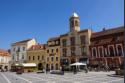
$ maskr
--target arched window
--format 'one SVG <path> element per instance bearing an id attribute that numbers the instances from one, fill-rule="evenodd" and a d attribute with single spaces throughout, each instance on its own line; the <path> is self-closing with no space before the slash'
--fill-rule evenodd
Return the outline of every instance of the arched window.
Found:
<path id="1" fill-rule="evenodd" d="M 75 22 L 75 26 L 78 26 L 78 22 L 76 20 Z"/>
<path id="2" fill-rule="evenodd" d="M 103 54 L 102 48 L 99 48 L 99 53 L 101 57 Z"/>
<path id="3" fill-rule="evenodd" d="M 81 37 L 81 42 L 85 42 L 85 37 Z"/>
<path id="4" fill-rule="evenodd" d="M 74 45 L 75 43 L 75 37 L 71 37 L 70 39 L 71 41 L 71 45 Z"/>
<path id="5" fill-rule="evenodd" d="M 74 21 L 71 22 L 72 26 L 73 28 L 74 26 Z"/>

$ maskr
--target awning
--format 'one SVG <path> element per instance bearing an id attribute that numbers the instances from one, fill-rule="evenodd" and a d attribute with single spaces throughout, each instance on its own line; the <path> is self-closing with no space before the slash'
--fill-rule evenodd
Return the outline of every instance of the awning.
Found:
<path id="1" fill-rule="evenodd" d="M 84 63 L 75 62 L 77 63 L 70 64 L 70 66 L 77 65 L 87 65 Z"/>
<path id="2" fill-rule="evenodd" d="M 23 63 L 21 64 L 25 67 L 36 67 L 36 64 L 34 63 Z"/>
<path id="3" fill-rule="evenodd" d="M 13 64 L 10 66 L 18 66 L 18 64 Z"/>

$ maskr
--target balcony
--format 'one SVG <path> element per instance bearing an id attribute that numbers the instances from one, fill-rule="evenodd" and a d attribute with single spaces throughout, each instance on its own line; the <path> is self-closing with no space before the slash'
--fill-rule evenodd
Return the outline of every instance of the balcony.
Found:
<path id="1" fill-rule="evenodd" d="M 15 51 L 18 52 L 20 52 L 20 50 Z"/>
<path id="2" fill-rule="evenodd" d="M 120 54 L 117 54 L 113 55 L 104 55 L 104 57 L 119 57 L 123 55 Z"/>

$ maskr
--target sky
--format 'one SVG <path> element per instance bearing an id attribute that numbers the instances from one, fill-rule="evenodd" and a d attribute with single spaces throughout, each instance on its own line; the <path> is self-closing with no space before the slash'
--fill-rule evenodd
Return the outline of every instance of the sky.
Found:
<path id="1" fill-rule="evenodd" d="M 80 19 L 80 30 L 82 30 L 92 28 L 93 32 L 98 32 L 103 30 L 103 28 L 108 29 L 124 26 L 124 0 L 0 0 L 0 33 L 1 37 L 0 44 L 0 49 L 2 49 L 6 50 L 11 49 L 11 45 L 10 44 L 18 42 L 23 40 L 37 38 L 37 43 L 44 44 L 46 44 L 48 39 L 52 37 L 58 37 L 63 34 L 65 34 L 70 31 L 69 19 L 74 10 L 79 17 Z"/>

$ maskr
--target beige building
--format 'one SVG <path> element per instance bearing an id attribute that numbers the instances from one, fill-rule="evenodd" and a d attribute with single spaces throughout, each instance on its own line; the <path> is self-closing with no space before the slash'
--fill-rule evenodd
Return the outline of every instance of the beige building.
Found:
<path id="1" fill-rule="evenodd" d="M 8 70 L 10 59 L 10 53 L 6 50 L 0 49 L 0 70 L 3 69 L 4 69 Z"/>
<path id="2" fill-rule="evenodd" d="M 68 65 L 75 62 L 82 62 L 87 64 L 88 65 L 89 65 L 90 51 L 89 53 L 90 37 L 93 31 L 91 29 L 81 30 L 80 32 L 80 20 L 77 14 L 76 13 L 72 13 L 72 14 L 69 20 L 70 22 L 70 31 L 68 33 L 61 35 L 60 36 L 60 44 L 61 48 L 60 46 L 61 56 L 61 67 L 62 65 L 66 66 L 70 66 Z"/>
<path id="3" fill-rule="evenodd" d="M 26 54 L 28 49 L 33 45 L 37 45 L 37 39 L 27 39 L 29 40 L 25 40 L 15 43 L 11 44 L 11 57 L 10 55 L 11 63 L 10 61 L 11 66 L 13 64 L 19 63 L 17 64 L 26 63 Z"/>

